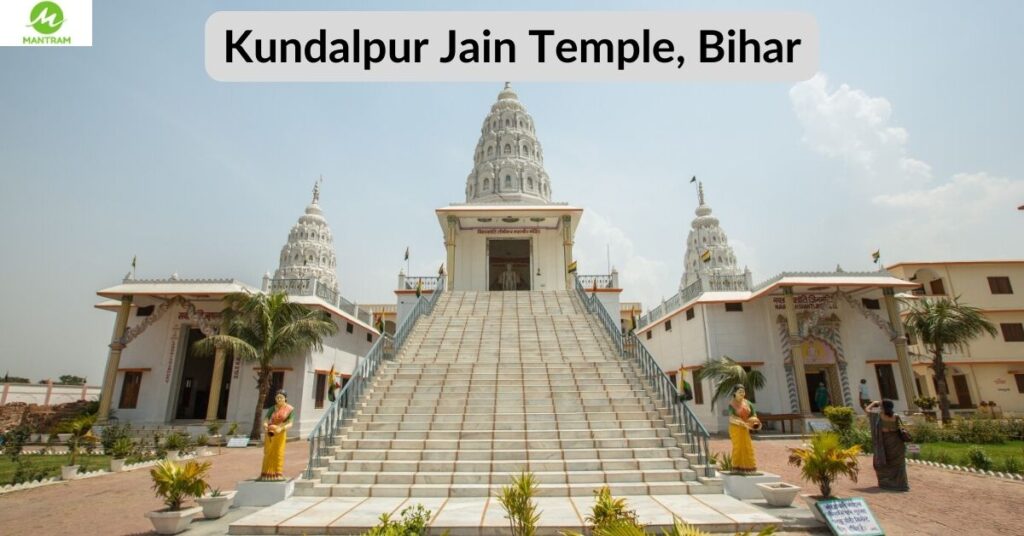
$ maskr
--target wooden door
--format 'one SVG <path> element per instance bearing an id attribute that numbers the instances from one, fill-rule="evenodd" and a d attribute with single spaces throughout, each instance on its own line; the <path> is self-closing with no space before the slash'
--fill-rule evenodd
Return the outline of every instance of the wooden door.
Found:
<path id="1" fill-rule="evenodd" d="M 973 407 L 973 404 L 968 386 L 966 375 L 953 375 L 954 390 L 956 394 L 958 402 L 958 406 L 961 408 L 968 408 Z"/>

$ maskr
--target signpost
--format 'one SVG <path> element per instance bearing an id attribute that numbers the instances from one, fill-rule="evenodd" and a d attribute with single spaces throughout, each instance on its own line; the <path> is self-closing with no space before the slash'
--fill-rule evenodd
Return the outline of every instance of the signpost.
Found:
<path id="1" fill-rule="evenodd" d="M 229 448 L 243 448 L 248 446 L 249 442 L 249 438 L 246 436 L 232 436 L 228 441 L 226 447 Z"/>
<path id="2" fill-rule="evenodd" d="M 835 536 L 884 536 L 884 532 L 863 498 L 849 498 L 844 499 L 821 500 L 814 505 L 826 520 L 827 525 Z"/>

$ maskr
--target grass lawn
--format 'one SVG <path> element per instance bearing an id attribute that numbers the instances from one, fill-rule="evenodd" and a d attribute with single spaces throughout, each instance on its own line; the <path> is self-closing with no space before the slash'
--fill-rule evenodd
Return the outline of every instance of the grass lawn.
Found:
<path id="1" fill-rule="evenodd" d="M 38 471 L 45 471 L 45 477 L 60 476 L 60 467 L 68 463 L 70 457 L 66 455 L 40 455 L 24 454 L 20 457 L 30 464 L 33 472 Z M 109 469 L 111 457 L 106 455 L 78 455 L 77 464 L 87 471 L 91 471 L 99 469 Z M 8 456 L 2 456 L 0 460 L 0 485 L 10 484 L 16 469 L 16 465 Z"/>
<path id="2" fill-rule="evenodd" d="M 943 442 L 921 443 L 921 458 L 929 460 L 936 460 L 940 452 L 945 452 L 950 458 L 951 463 L 962 465 L 967 465 L 965 462 L 967 451 L 973 445 L 960 443 Z M 1024 441 L 1009 441 L 1002 444 L 979 445 L 992 458 L 996 468 L 1000 468 L 1007 457 L 1015 457 L 1024 465 Z"/>

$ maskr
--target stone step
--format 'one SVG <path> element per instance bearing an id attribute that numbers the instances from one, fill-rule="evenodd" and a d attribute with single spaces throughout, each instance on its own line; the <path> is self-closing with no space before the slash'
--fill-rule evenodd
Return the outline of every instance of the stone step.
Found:
<path id="1" fill-rule="evenodd" d="M 607 428 L 607 429 L 549 430 L 532 430 L 521 432 L 490 430 L 470 431 L 466 430 L 448 431 L 348 431 L 339 435 L 337 439 L 376 439 L 381 440 L 404 439 L 422 440 L 431 439 L 451 440 L 474 439 L 600 439 L 626 438 L 635 439 L 661 437 L 671 437 L 670 431 L 666 428 L 626 429 Z"/>
<path id="2" fill-rule="evenodd" d="M 415 440 L 411 439 L 396 439 L 392 440 L 374 439 L 346 439 L 341 441 L 339 447 L 346 449 L 426 450 L 460 450 L 464 449 L 477 450 L 522 450 L 545 449 L 586 449 L 668 447 L 675 446 L 676 442 L 671 438 L 605 438 L 601 439 L 465 439 L 458 440 L 434 439 Z"/>
<path id="3" fill-rule="evenodd" d="M 355 450 L 335 447 L 331 455 L 336 460 L 346 460 L 361 461 L 365 460 L 422 461 L 489 461 L 598 459 L 602 460 L 656 458 L 682 458 L 682 448 L 674 447 L 663 447 L 612 448 L 600 449 L 508 449 L 504 450 L 492 449 L 458 449 L 412 450 L 362 449 Z"/>
<path id="4" fill-rule="evenodd" d="M 408 421 L 396 422 L 356 422 L 351 425 L 351 430 L 364 431 L 486 431 L 494 429 L 505 431 L 523 431 L 581 429 L 605 429 L 611 426 L 622 429 L 665 428 L 665 422 L 642 420 L 594 421 L 578 420 L 576 421 L 563 421 L 546 423 L 542 426 L 533 423 L 515 422 L 427 422 Z"/>
<path id="5" fill-rule="evenodd" d="M 296 487 L 295 496 L 368 497 L 493 497 L 500 492 L 502 484 L 372 484 L 330 484 L 318 483 L 310 487 Z M 609 483 L 613 496 L 634 495 L 674 495 L 697 494 L 705 491 L 700 483 L 691 481 L 681 482 L 631 483 Z M 561 483 L 557 484 L 537 484 L 536 497 L 578 496 L 591 496 L 605 484 L 599 483 Z"/>
<path id="6" fill-rule="evenodd" d="M 523 471 L 505 471 L 489 470 L 476 472 L 427 472 L 419 471 L 385 472 L 327 471 L 321 474 L 320 483 L 350 485 L 397 484 L 411 485 L 418 484 L 443 484 L 448 485 L 481 484 L 507 485 Z M 578 471 L 532 471 L 538 483 L 547 484 L 585 483 L 590 484 L 690 482 L 696 481 L 696 474 L 693 470 L 660 469 L 662 470 Z"/>
<path id="7" fill-rule="evenodd" d="M 685 459 L 661 458 L 649 458 L 645 459 L 621 459 L 611 460 L 589 459 L 554 460 L 458 461 L 371 461 L 333 460 L 325 464 L 327 471 L 336 473 L 357 472 L 456 472 L 463 473 L 496 471 L 517 473 L 524 471 L 565 471 L 569 472 L 582 471 L 598 472 L 603 471 L 629 471 L 678 470 L 689 469 L 690 465 Z"/>

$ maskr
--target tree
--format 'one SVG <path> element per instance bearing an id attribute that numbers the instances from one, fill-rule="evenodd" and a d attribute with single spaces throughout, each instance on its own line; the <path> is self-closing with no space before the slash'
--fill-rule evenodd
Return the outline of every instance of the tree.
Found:
<path id="1" fill-rule="evenodd" d="M 197 354 L 209 356 L 214 354 L 217 348 L 222 348 L 232 353 L 236 358 L 254 361 L 258 368 L 257 380 L 258 396 L 250 438 L 256 440 L 260 439 L 263 408 L 270 386 L 272 366 L 280 358 L 305 352 L 311 349 L 321 350 L 324 337 L 337 333 L 337 327 L 326 312 L 311 310 L 300 304 L 289 302 L 287 295 L 281 291 L 269 294 L 259 293 L 236 293 L 226 296 L 220 333 L 197 341 L 193 347 Z"/>
<path id="2" fill-rule="evenodd" d="M 86 378 L 73 375 L 61 375 L 57 384 L 64 385 L 84 385 L 86 382 Z"/>
<path id="3" fill-rule="evenodd" d="M 994 337 L 997 333 L 993 324 L 986 320 L 980 309 L 959 303 L 957 299 L 941 298 L 939 299 L 920 299 L 909 302 L 909 312 L 904 321 L 908 332 L 917 337 L 932 355 L 931 368 L 934 370 L 942 421 L 946 423 L 950 420 L 948 389 L 945 374 L 944 354 L 948 350 L 962 351 L 969 342 L 985 333 Z"/>
<path id="4" fill-rule="evenodd" d="M 7 372 L 4 376 L 1 380 L 0 378 L 0 383 L 15 383 L 26 384 L 31 382 L 28 378 L 14 376 L 10 376 Z"/>
<path id="5" fill-rule="evenodd" d="M 719 399 L 729 399 L 735 387 L 742 386 L 749 393 L 748 398 L 757 390 L 763 388 L 766 382 L 764 375 L 759 370 L 745 370 L 743 366 L 728 356 L 724 356 L 719 359 L 708 362 L 701 370 L 698 380 L 711 379 L 716 385 L 712 400 L 712 408 Z"/>

